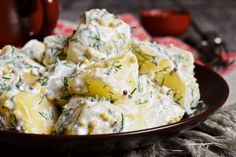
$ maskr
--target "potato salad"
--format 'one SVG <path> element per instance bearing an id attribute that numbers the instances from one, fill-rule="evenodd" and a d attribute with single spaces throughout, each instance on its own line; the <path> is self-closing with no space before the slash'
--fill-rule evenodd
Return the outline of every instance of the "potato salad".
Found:
<path id="1" fill-rule="evenodd" d="M 198 85 L 194 76 L 194 59 L 191 53 L 173 46 L 172 45 L 166 46 L 146 41 L 139 41 L 131 36 L 131 28 L 116 16 L 103 9 L 92 9 L 84 13 L 80 20 L 78 27 L 71 36 L 55 35 L 45 37 L 43 42 L 36 40 L 31 40 L 20 49 L 10 45 L 3 47 L 0 51 L 0 129 L 5 130 L 13 130 L 24 133 L 43 134 L 80 135 L 86 135 L 115 133 L 131 131 L 156 127 L 173 123 L 180 121 L 184 114 L 190 114 L 198 104 L 200 97 Z"/>

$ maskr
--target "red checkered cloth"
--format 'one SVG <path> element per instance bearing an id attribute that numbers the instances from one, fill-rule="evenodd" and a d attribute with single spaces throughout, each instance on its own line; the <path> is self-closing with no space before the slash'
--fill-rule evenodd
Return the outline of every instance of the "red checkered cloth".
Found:
<path id="1" fill-rule="evenodd" d="M 147 40 L 156 42 L 164 45 L 168 45 L 172 44 L 177 47 L 187 50 L 193 53 L 195 60 L 196 63 L 204 65 L 204 64 L 199 57 L 199 55 L 198 51 L 189 45 L 185 43 L 179 39 L 174 37 L 156 37 L 152 38 L 142 26 L 137 18 L 133 16 L 134 15 L 127 13 L 126 13 L 119 15 L 120 20 L 121 19 L 129 25 L 131 26 L 132 30 L 131 32 L 133 37 L 138 39 L 141 40 Z M 74 29 L 76 29 L 78 22 L 70 22 L 63 20 L 59 20 L 56 27 L 54 31 L 54 34 L 59 34 L 70 35 L 72 34 Z M 219 74 L 224 75 L 225 75 L 235 70 L 236 70 L 236 63 L 234 63 L 229 66 L 218 71 Z M 232 60 L 236 59 L 236 52 L 231 52 L 229 53 L 222 53 L 222 56 L 223 60 Z"/>

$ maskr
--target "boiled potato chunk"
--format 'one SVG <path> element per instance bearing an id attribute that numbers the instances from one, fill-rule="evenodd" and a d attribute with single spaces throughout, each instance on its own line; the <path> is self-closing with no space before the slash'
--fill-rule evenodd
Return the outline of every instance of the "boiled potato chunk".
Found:
<path id="1" fill-rule="evenodd" d="M 153 83 L 147 75 L 144 74 L 139 76 L 139 83 L 137 89 L 133 94 L 131 98 L 125 100 L 120 102 L 116 102 L 115 105 L 119 106 L 123 112 L 126 120 L 125 127 L 127 131 L 131 131 L 135 130 L 148 128 L 155 127 L 176 122 L 182 118 L 184 114 L 184 110 L 177 104 L 176 104 L 171 95 L 168 94 L 170 89 L 164 86 L 160 87 Z"/>
<path id="2" fill-rule="evenodd" d="M 41 42 L 35 39 L 28 41 L 24 46 L 22 49 L 23 53 L 27 56 L 33 60 L 37 61 L 38 62 L 42 62 L 44 55 L 45 49 L 45 45 Z"/>
<path id="3" fill-rule="evenodd" d="M 24 131 L 24 132 L 28 133 L 45 134 L 49 134 L 52 132 L 54 125 L 55 120 L 57 120 L 58 114 L 56 109 L 47 99 L 44 95 L 40 93 L 24 92 L 20 92 L 15 96 L 13 100 L 15 105 L 14 109 L 14 113 L 16 117 L 16 118 L 22 127 Z"/>
<path id="4" fill-rule="evenodd" d="M 194 77 L 194 71 L 193 73 L 194 65 L 194 60 L 193 56 L 190 52 L 177 48 L 173 46 L 166 46 L 155 44 L 148 42 L 134 41 L 133 40 L 132 51 L 137 57 L 139 62 L 139 74 L 147 74 L 151 80 L 155 82 L 160 86 L 166 86 L 169 88 L 171 88 L 174 99 L 180 106 L 190 112 L 190 108 L 195 106 L 200 97 L 198 86 Z"/>
<path id="5" fill-rule="evenodd" d="M 101 60 L 105 58 L 105 59 L 110 58 L 122 53 L 124 51 L 129 49 L 130 45 L 131 37 L 131 33 L 129 25 L 124 22 L 112 14 L 110 14 L 107 10 L 103 9 L 102 10 L 98 9 L 93 9 L 84 13 L 83 19 L 81 19 L 80 23 L 74 34 L 71 37 L 68 44 L 68 48 L 66 50 L 67 55 L 67 59 L 72 61 L 76 63 L 81 63 L 86 59 L 90 61 L 94 61 L 96 62 Z"/>
<path id="6" fill-rule="evenodd" d="M 110 102 L 105 100 L 98 97 L 80 97 L 74 96 L 76 97 L 71 98 L 68 104 L 66 104 L 63 108 L 62 113 L 56 125 L 56 132 L 60 134 L 75 135 L 101 134 L 108 133 L 119 132 L 123 130 L 124 128 L 124 116 L 123 114 L 116 105 L 111 104 Z"/>
<path id="7" fill-rule="evenodd" d="M 197 104 L 198 99 L 199 101 L 200 95 L 198 85 L 196 82 L 196 79 L 192 76 L 194 75 L 189 75 L 184 72 L 177 70 L 178 71 L 173 71 L 169 73 L 165 74 L 156 74 L 156 79 L 155 81 L 161 86 L 166 86 L 170 88 L 171 88 L 174 99 L 176 102 L 177 103 L 189 113 L 191 110 L 191 108 L 196 106 Z"/>
<path id="8" fill-rule="evenodd" d="M 149 74 L 147 75 L 151 78 L 154 78 L 155 73 L 167 73 L 173 70 L 174 68 L 174 64 L 169 58 L 166 54 L 162 53 L 157 45 L 153 43 L 151 43 L 147 41 L 136 41 L 134 40 L 132 44 L 132 51 L 136 56 L 138 58 L 139 68 L 139 73 L 142 74 Z"/>
<path id="9" fill-rule="evenodd" d="M 137 86 L 138 80 L 138 65 L 136 57 L 130 52 L 126 52 L 116 57 L 101 61 L 102 62 L 95 63 L 89 66 L 76 76 L 69 78 L 68 83 L 69 87 L 69 91 L 73 94 L 83 94 L 91 96 L 95 96 L 95 95 L 107 98 L 107 99 L 116 100 L 125 96 L 132 92 Z"/>
<path id="10" fill-rule="evenodd" d="M 30 72 L 27 73 L 25 73 L 23 74 L 21 80 L 22 78 L 22 83 L 23 83 L 29 86 L 33 86 L 35 83 L 35 81 L 36 83 L 39 78 L 39 76 L 35 75 Z"/>
<path id="11" fill-rule="evenodd" d="M 192 53 L 188 51 L 178 48 L 172 45 L 168 46 L 164 46 L 162 45 L 159 47 L 163 47 L 165 50 L 165 52 L 175 64 L 176 68 L 177 69 L 178 69 L 185 72 L 187 74 L 192 74 L 193 76 L 194 62 L 194 58 Z"/>
<path id="12" fill-rule="evenodd" d="M 64 50 L 66 47 L 68 38 L 67 36 L 59 35 L 55 35 L 57 36 L 51 35 L 53 36 L 48 36 L 44 38 L 43 44 L 45 45 L 45 50 L 43 60 L 43 64 L 47 67 L 55 63 L 56 63 L 58 58 L 62 59 L 66 57 L 66 52 L 65 54 Z"/>

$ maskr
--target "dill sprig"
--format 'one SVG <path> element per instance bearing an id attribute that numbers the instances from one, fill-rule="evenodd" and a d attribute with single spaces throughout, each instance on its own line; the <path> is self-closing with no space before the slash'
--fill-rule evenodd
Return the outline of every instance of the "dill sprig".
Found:
<path id="1" fill-rule="evenodd" d="M 121 120 L 120 124 L 116 124 L 115 128 L 113 130 L 114 133 L 118 133 L 122 131 L 124 128 L 124 116 L 122 112 L 121 114 Z"/>
<path id="2" fill-rule="evenodd" d="M 102 40 L 99 32 L 97 26 L 95 26 L 96 30 L 96 32 L 95 36 L 90 36 L 88 37 L 92 39 L 96 41 L 91 45 L 89 46 L 95 47 L 93 48 L 99 49 L 101 45 L 105 44 L 106 43 Z"/>
<path id="3" fill-rule="evenodd" d="M 37 112 L 46 120 L 50 119 L 49 118 L 47 114 L 43 112 Z"/>
<path id="4" fill-rule="evenodd" d="M 162 69 L 158 71 L 160 72 L 165 72 L 171 68 L 172 67 L 169 66 L 165 67 Z"/>
<path id="5" fill-rule="evenodd" d="M 175 100 L 176 103 L 180 105 L 180 102 L 183 98 L 183 96 L 181 96 Z"/>
<path id="6" fill-rule="evenodd" d="M 39 104 L 38 102 L 39 106 L 43 101 L 45 97 L 45 94 L 41 96 L 40 99 Z"/>
<path id="7" fill-rule="evenodd" d="M 43 76 L 41 77 L 40 77 L 38 81 L 39 81 L 42 86 L 43 86 L 47 85 L 49 78 L 48 76 Z"/>
<path id="8" fill-rule="evenodd" d="M 112 72 L 117 73 L 119 69 L 120 70 L 122 66 L 123 65 L 119 64 L 119 61 L 114 61 L 116 62 L 113 62 L 111 66 L 105 73 L 105 74 L 110 75 Z"/>
<path id="9" fill-rule="evenodd" d="M 158 63 L 157 57 L 153 56 L 152 57 L 152 62 L 156 67 L 157 65 L 157 61 Z"/>
<path id="10" fill-rule="evenodd" d="M 134 96 L 133 95 L 137 89 L 136 87 L 128 96 L 129 100 L 130 99 Z"/>
<path id="11" fill-rule="evenodd" d="M 148 103 L 148 100 L 144 100 L 138 99 L 139 100 L 135 101 L 135 104 L 138 105 L 144 104 Z"/>

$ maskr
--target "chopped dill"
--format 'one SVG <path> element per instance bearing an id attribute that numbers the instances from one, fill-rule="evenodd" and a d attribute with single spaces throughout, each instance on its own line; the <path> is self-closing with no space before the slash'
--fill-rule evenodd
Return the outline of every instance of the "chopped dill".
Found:
<path id="1" fill-rule="evenodd" d="M 130 99 L 134 96 L 133 95 L 137 89 L 136 87 L 128 96 L 129 100 Z"/>
<path id="2" fill-rule="evenodd" d="M 140 99 L 139 98 L 136 102 L 135 100 L 135 104 L 138 105 L 144 104 L 148 103 L 148 100 L 143 100 L 143 101 Z"/>
<path id="3" fill-rule="evenodd" d="M 43 112 L 37 112 L 46 120 L 48 120 L 48 116 Z"/>
<path id="4" fill-rule="evenodd" d="M 41 77 L 40 77 L 38 81 L 39 81 L 42 86 L 44 86 L 48 84 L 49 77 L 47 76 L 43 76 Z"/>
<path id="5" fill-rule="evenodd" d="M 114 61 L 116 62 L 113 62 L 111 66 L 105 73 L 105 74 L 110 75 L 112 72 L 117 73 L 119 69 L 120 70 L 122 66 L 123 65 L 119 64 L 119 61 Z"/>

